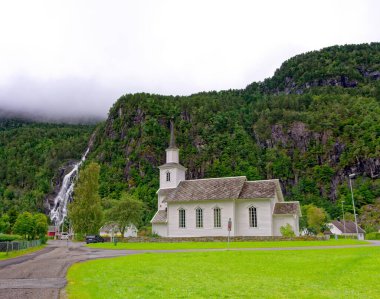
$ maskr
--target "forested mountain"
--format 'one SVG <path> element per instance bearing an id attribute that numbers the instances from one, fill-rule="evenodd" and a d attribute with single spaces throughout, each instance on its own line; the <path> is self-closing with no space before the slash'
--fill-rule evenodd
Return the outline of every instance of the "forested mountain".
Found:
<path id="1" fill-rule="evenodd" d="M 353 182 L 358 208 L 368 209 L 380 195 L 380 43 L 358 45 L 336 46 L 299 55 L 287 60 L 275 73 L 273 77 L 248 85 L 246 89 L 204 92 L 188 96 L 164 96 L 140 93 L 123 95 L 110 109 L 108 119 L 98 125 L 92 140 L 93 144 L 88 160 L 100 163 L 100 194 L 104 204 L 109 199 L 118 199 L 124 190 L 135 194 L 146 203 L 145 224 L 149 221 L 156 209 L 157 201 L 155 193 L 158 187 L 158 166 L 164 163 L 165 153 L 169 140 L 169 119 L 174 118 L 181 163 L 188 168 L 187 179 L 245 175 L 251 180 L 258 179 L 279 178 L 287 200 L 298 200 L 303 204 L 313 203 L 326 209 L 332 218 L 339 216 L 342 200 L 347 211 L 351 211 L 350 196 L 347 181 L 347 174 L 358 173 L 358 178 Z M 43 210 L 43 203 L 46 195 L 52 192 L 64 169 L 73 160 L 78 160 L 87 146 L 95 126 L 44 124 L 8 119 L 0 121 L 0 213 L 12 210 Z"/>
<path id="2" fill-rule="evenodd" d="M 174 118 L 181 162 L 188 170 L 187 179 L 243 175 L 251 179 L 280 178 L 287 200 L 299 200 L 302 204 L 313 203 L 326 209 L 333 218 L 340 215 L 340 203 L 343 199 L 347 211 L 351 211 L 347 175 L 354 172 L 359 175 L 355 182 L 355 195 L 358 207 L 371 203 L 380 195 L 380 43 L 359 45 L 337 46 L 296 56 L 285 62 L 275 73 L 273 77 L 258 83 L 251 83 L 246 89 L 215 92 L 204 92 L 188 96 L 164 96 L 149 94 L 128 94 L 120 98 L 111 109 L 107 121 L 99 125 L 90 158 L 101 163 L 101 179 L 100 194 L 102 198 L 118 198 L 123 190 L 128 190 L 138 195 L 148 205 L 147 222 L 156 209 L 156 191 L 158 187 L 158 166 L 164 162 L 169 133 L 169 119 Z"/>
<path id="3" fill-rule="evenodd" d="M 53 191 L 61 178 L 62 173 L 67 165 L 74 160 L 78 160 L 81 156 L 86 148 L 92 131 L 95 126 L 83 125 L 51 124 L 45 123 L 34 123 L 20 118 L 14 119 L 6 117 L 0 119 L 0 214 L 27 211 L 44 211 L 44 201 L 47 195 Z"/>

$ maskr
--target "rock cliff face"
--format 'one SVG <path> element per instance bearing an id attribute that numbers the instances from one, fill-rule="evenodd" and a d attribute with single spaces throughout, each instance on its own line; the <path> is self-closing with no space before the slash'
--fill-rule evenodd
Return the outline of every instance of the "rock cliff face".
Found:
<path id="1" fill-rule="evenodd" d="M 372 179 L 377 179 L 380 175 L 380 156 L 374 158 L 356 157 L 352 164 L 341 168 L 339 167 L 340 159 L 345 149 L 350 146 L 336 139 L 332 144 L 328 145 L 329 140 L 333 139 L 333 133 L 330 131 L 325 131 L 321 133 L 311 131 L 304 122 L 294 122 L 287 130 L 280 124 L 276 124 L 271 127 L 271 132 L 270 139 L 262 140 L 256 135 L 255 137 L 260 147 L 264 149 L 273 148 L 287 148 L 290 156 L 294 160 L 296 155 L 308 152 L 315 145 L 322 145 L 326 150 L 316 154 L 317 164 L 320 165 L 327 164 L 333 168 L 338 169 L 331 178 L 330 192 L 326 195 L 332 200 L 336 200 L 338 195 L 338 187 L 347 182 L 348 175 L 354 173 Z M 287 182 L 283 181 L 283 191 L 289 196 L 290 190 L 298 181 L 297 175 L 294 179 Z"/>

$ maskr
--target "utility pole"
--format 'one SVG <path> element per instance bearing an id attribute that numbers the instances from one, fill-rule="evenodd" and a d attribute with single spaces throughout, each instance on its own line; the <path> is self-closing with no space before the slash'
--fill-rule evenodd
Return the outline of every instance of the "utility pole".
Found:
<path id="1" fill-rule="evenodd" d="M 345 221 L 344 208 L 344 203 L 343 199 L 341 203 L 342 205 L 342 213 L 343 219 L 344 229 L 343 234 L 344 232 L 344 236 L 346 239 L 346 225 Z"/>
<path id="2" fill-rule="evenodd" d="M 352 182 L 351 180 L 354 178 L 355 178 L 355 174 L 350 174 L 349 177 L 350 186 L 352 199 L 353 208 L 355 221 L 356 231 L 358 241 L 359 239 L 358 228 L 356 212 L 355 206 L 353 193 Z"/>

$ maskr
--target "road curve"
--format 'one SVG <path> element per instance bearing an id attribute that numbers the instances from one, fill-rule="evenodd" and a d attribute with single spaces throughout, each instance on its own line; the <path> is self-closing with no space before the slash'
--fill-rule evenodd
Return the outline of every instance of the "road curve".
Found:
<path id="1" fill-rule="evenodd" d="M 78 243 L 63 241 L 49 241 L 47 247 L 42 250 L 33 253 L 8 260 L 0 261 L 0 298 L 5 299 L 16 299 L 20 298 L 24 299 L 28 298 L 45 299 L 59 298 L 60 291 L 66 284 L 66 275 L 68 267 L 74 263 L 91 259 L 121 256 L 127 254 L 127 251 L 121 250 L 96 250 L 85 247 L 82 243 Z"/>

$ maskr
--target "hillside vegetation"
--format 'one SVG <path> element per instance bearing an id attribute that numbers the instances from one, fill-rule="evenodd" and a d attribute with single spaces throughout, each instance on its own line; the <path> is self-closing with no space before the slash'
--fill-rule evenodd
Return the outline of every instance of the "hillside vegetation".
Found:
<path id="1" fill-rule="evenodd" d="M 158 187 L 158 166 L 164 162 L 169 135 L 169 119 L 174 118 L 181 163 L 188 168 L 187 179 L 244 175 L 250 180 L 279 178 L 287 200 L 298 200 L 303 204 L 313 203 L 326 209 L 332 217 L 340 216 L 342 200 L 347 211 L 351 211 L 347 175 L 354 172 L 358 174 L 354 187 L 358 207 L 373 203 L 380 194 L 380 43 L 359 45 L 337 46 L 296 56 L 285 62 L 273 77 L 258 83 L 251 83 L 246 89 L 199 93 L 189 96 L 163 96 L 145 93 L 124 95 L 111 108 L 107 121 L 99 125 L 91 158 L 101 164 L 101 179 L 100 194 L 103 199 L 118 198 L 123 190 L 128 190 L 138 195 L 149 206 L 144 220 L 148 221 L 156 209 L 156 191 Z"/>
<path id="2" fill-rule="evenodd" d="M 380 226 L 380 221 L 373 212 L 380 210 L 380 43 L 358 45 L 336 46 L 295 56 L 286 61 L 275 73 L 273 77 L 248 85 L 245 89 L 205 92 L 187 96 L 165 96 L 141 93 L 124 95 L 111 107 L 107 121 L 98 124 L 88 162 L 96 161 L 101 165 L 99 191 L 104 207 L 109 207 L 113 199 L 119 199 L 123 191 L 132 192 L 147 204 L 143 221 L 147 224 L 157 209 L 158 166 L 165 162 L 165 152 L 169 139 L 169 119 L 174 118 L 181 163 L 188 168 L 187 179 L 244 175 L 250 180 L 279 178 L 287 200 L 299 200 L 303 205 L 313 203 L 326 209 L 332 218 L 340 216 L 342 201 L 346 212 L 352 212 L 351 200 L 347 180 L 348 173 L 358 173 L 354 188 L 356 203 L 362 218 L 373 227 Z M 0 122 L 0 212 L 12 215 L 17 211 L 42 211 L 44 200 L 48 194 L 51 200 L 67 167 L 74 160 L 78 160 L 88 144 L 94 126 L 76 125 L 43 124 L 3 118 Z"/>
<path id="3" fill-rule="evenodd" d="M 64 166 L 68 164 L 70 161 L 79 159 L 87 146 L 93 126 L 77 125 L 34 123 L 22 120 L 6 119 L 0 119 L 0 213 L 16 214 L 23 211 L 44 211 L 44 200 L 47 195 L 53 191 L 61 178 Z"/>

